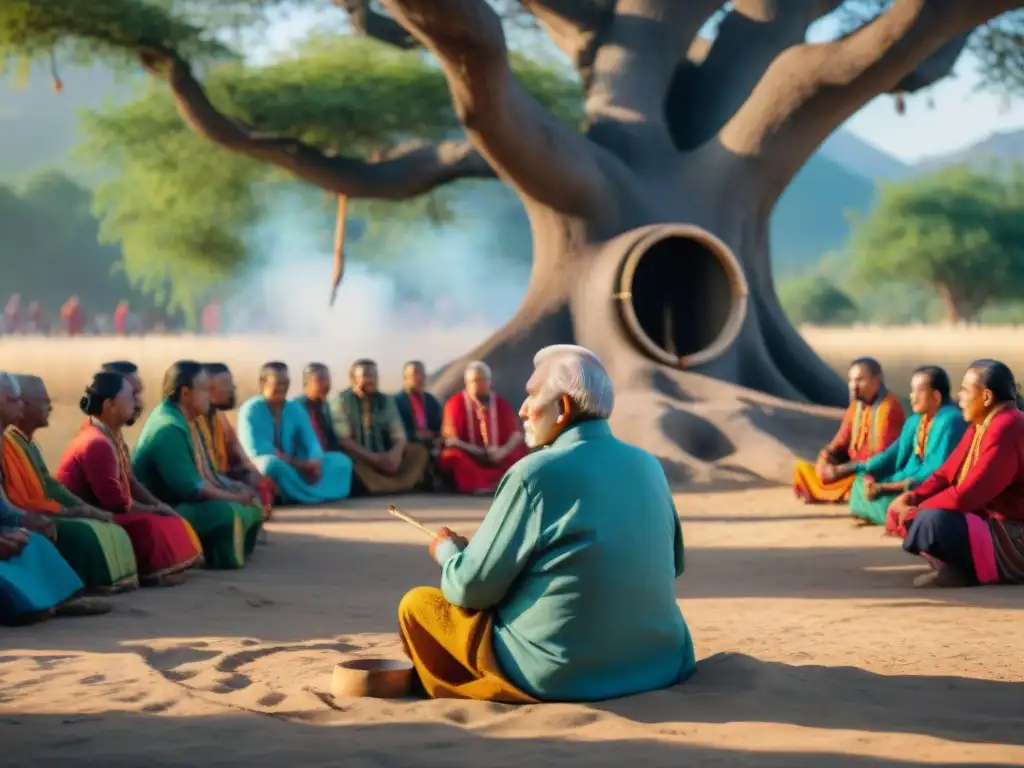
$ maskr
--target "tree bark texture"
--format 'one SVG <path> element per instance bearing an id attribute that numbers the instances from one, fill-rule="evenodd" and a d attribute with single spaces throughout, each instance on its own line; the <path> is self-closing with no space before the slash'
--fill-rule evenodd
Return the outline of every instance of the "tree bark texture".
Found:
<path id="1" fill-rule="evenodd" d="M 807 27 L 843 3 L 830 0 L 741 0 L 730 5 L 713 42 L 699 40 L 698 31 L 723 5 L 715 0 L 522 0 L 558 46 L 576 63 L 586 90 L 587 129 L 583 134 L 559 122 L 524 90 L 511 71 L 501 21 L 484 0 L 381 0 L 392 24 L 368 14 L 366 3 L 338 0 L 365 32 L 400 46 L 420 45 L 435 54 L 449 83 L 452 101 L 470 143 L 441 150 L 420 147 L 376 164 L 329 156 L 292 140 L 261 136 L 215 112 L 184 64 L 171 57 L 170 81 L 183 116 L 196 131 L 227 148 L 276 164 L 315 185 L 348 196 L 399 199 L 459 177 L 497 175 L 518 192 L 530 217 L 534 240 L 534 269 L 523 303 L 513 318 L 475 350 L 438 372 L 433 389 L 444 396 L 460 388 L 464 363 L 477 358 L 492 366 L 497 389 L 518 403 L 538 349 L 553 343 L 578 343 L 600 354 L 615 383 L 617 401 L 613 423 L 619 435 L 659 455 L 672 481 L 751 483 L 789 478 L 794 454 L 812 453 L 836 427 L 833 407 L 847 404 L 847 386 L 807 345 L 779 306 L 770 270 L 767 221 L 780 194 L 822 141 L 854 112 L 880 93 L 918 90 L 948 74 L 973 28 L 1023 3 L 993 0 L 896 0 L 861 27 L 833 42 L 806 43 Z M 616 311 L 618 274 L 632 234 L 643 227 L 692 224 L 719 238 L 741 263 L 750 295 L 742 330 L 724 354 L 692 371 L 659 364 L 633 343 Z M 683 302 L 708 302 L 690 257 L 680 257 L 673 275 Z"/>

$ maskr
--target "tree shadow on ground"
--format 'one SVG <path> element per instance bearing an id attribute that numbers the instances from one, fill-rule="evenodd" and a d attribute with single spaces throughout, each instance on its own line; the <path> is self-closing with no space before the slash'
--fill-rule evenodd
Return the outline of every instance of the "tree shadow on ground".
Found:
<path id="1" fill-rule="evenodd" d="M 1024 684 L 948 676 L 881 675 L 854 667 L 798 666 L 761 660 L 741 654 L 720 653 L 699 662 L 697 673 L 684 684 L 658 692 L 597 704 L 595 708 L 641 723 L 691 722 L 714 723 L 745 722 L 769 722 L 816 728 L 917 734 L 964 742 L 1024 745 L 1024 733 L 1016 703 L 1024 699 Z"/>
<path id="2" fill-rule="evenodd" d="M 664 740 L 623 739 L 586 741 L 569 739 L 492 737 L 444 723 L 397 723 L 330 727 L 333 712 L 304 723 L 241 714 L 197 717 L 162 717 L 121 712 L 108 712 L 92 715 L 30 715 L 0 720 L 0 735 L 5 747 L 5 765 L 11 768 L 77 768 L 94 755 L 101 755 L 105 768 L 211 766 L 265 765 L 344 766 L 436 766 L 485 765 L 489 768 L 520 768 L 524 766 L 599 766 L 642 765 L 646 768 L 675 768 L 680 765 L 739 765 L 749 768 L 872 768 L 925 765 L 921 763 L 823 752 L 791 752 L 714 748 Z"/>

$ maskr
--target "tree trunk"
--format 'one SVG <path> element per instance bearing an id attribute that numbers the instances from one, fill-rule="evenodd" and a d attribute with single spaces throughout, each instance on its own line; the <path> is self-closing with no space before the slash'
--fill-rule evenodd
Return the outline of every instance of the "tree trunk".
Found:
<path id="1" fill-rule="evenodd" d="M 782 313 L 771 280 L 767 247 L 767 212 L 744 201 L 742 182 L 709 188 L 713 175 L 694 171 L 680 195 L 679 178 L 665 179 L 649 176 L 620 190 L 617 220 L 587 221 L 565 217 L 541 206 L 528 206 L 534 237 L 534 268 L 522 306 L 509 322 L 484 343 L 435 374 L 433 390 L 444 398 L 461 388 L 465 363 L 481 359 L 493 369 L 496 389 L 518 407 L 537 351 L 550 344 L 580 344 L 599 354 L 610 374 L 617 394 L 612 424 L 618 436 L 659 456 L 673 484 L 767 483 L 790 480 L 795 455 L 812 455 L 835 431 L 834 411 L 807 402 L 844 406 L 848 400 L 846 386 L 803 340 Z M 716 353 L 716 337 L 739 318 L 739 324 Z M 670 365 L 673 351 L 684 360 Z"/>

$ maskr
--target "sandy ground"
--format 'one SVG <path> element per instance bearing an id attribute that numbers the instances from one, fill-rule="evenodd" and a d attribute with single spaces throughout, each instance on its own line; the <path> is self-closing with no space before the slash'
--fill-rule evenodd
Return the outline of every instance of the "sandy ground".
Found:
<path id="1" fill-rule="evenodd" d="M 437 570 L 426 554 L 422 535 L 382 513 L 387 500 L 347 504 L 344 509 L 284 509 L 270 528 L 270 540 L 244 572 L 196 572 L 182 588 L 141 591 L 116 598 L 113 615 L 56 621 L 0 633 L 0 764 L 7 766 L 229 766 L 400 766 L 647 765 L 825 766 L 841 768 L 915 764 L 1024 765 L 1022 592 L 1014 587 L 918 593 L 907 585 L 923 567 L 874 529 L 855 530 L 838 509 L 800 506 L 783 489 L 678 496 L 688 547 L 688 571 L 679 582 L 679 602 L 697 642 L 698 675 L 682 687 L 607 703 L 521 707 L 452 701 L 333 700 L 329 693 L 332 665 L 350 656 L 400 657 L 394 614 L 400 595 L 413 585 L 437 583 Z M 471 533 L 486 509 L 483 500 L 408 498 L 401 503 L 427 520 Z"/>

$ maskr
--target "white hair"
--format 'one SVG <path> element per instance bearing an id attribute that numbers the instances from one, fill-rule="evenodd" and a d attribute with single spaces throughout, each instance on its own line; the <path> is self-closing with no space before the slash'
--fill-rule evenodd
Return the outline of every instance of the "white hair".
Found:
<path id="1" fill-rule="evenodd" d="M 484 362 L 479 360 L 475 360 L 467 364 L 464 373 L 464 378 L 468 378 L 471 373 L 478 372 L 486 379 L 491 380 L 492 378 L 492 372 L 490 367 Z"/>
<path id="2" fill-rule="evenodd" d="M 611 415 L 614 405 L 614 389 L 607 371 L 599 357 L 588 349 L 575 345 L 552 345 L 542 349 L 534 356 L 534 365 L 537 372 L 543 371 L 545 378 L 538 394 L 539 399 L 546 404 L 566 394 L 582 416 L 606 419 Z"/>

